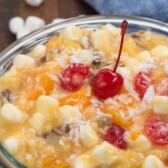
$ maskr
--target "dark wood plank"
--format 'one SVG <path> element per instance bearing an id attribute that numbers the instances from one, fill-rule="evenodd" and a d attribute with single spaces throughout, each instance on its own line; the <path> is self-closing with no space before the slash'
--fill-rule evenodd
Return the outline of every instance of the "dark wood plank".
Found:
<path id="1" fill-rule="evenodd" d="M 19 0 L 19 12 L 20 16 L 24 18 L 24 19 L 31 15 L 36 16 L 37 16 L 44 19 L 47 22 L 45 23 L 50 23 L 53 19 L 54 18 L 58 16 L 57 3 L 57 1 L 55 0 L 44 0 L 44 2 L 41 6 L 37 7 L 32 7 L 26 4 L 24 0 Z"/>
<path id="2" fill-rule="evenodd" d="M 56 0 L 57 2 L 58 8 L 57 6 L 58 12 L 58 17 L 65 18 L 74 17 L 80 15 L 90 15 L 97 14 L 97 12 L 83 1 L 81 0 Z"/>
<path id="3" fill-rule="evenodd" d="M 7 0 L 0 0 L 0 52 L 3 49 L 15 40 L 15 35 L 12 35 L 9 31 L 8 24 L 11 17 L 16 16 L 19 14 L 18 11 L 18 0 L 11 0 L 13 1 Z"/>
<path id="4" fill-rule="evenodd" d="M 97 14 L 95 10 L 88 6 L 86 3 L 81 0 L 44 0 L 44 3 L 39 7 L 32 7 L 26 4 L 24 0 L 0 0 L 0 51 L 1 51 L 11 43 L 15 40 L 15 36 L 10 33 L 8 27 L 8 23 L 10 19 L 11 18 L 15 16 L 20 16 L 24 18 L 24 19 L 31 15 L 37 16 L 42 18 L 47 22 L 45 23 L 49 23 L 54 19 L 58 17 L 63 18 L 76 17 L 74 16 L 84 15 Z"/>

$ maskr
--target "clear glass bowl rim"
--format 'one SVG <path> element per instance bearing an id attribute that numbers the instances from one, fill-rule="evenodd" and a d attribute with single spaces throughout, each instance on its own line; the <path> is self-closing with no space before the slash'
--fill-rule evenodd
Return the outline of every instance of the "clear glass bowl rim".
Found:
<path id="1" fill-rule="evenodd" d="M 97 15 L 93 16 L 80 16 L 68 19 L 62 22 L 54 24 L 50 24 L 16 41 L 10 45 L 0 53 L 0 75 L 1 75 L 5 72 L 8 67 L 8 59 L 11 64 L 11 57 L 13 60 L 13 58 L 16 54 L 21 52 L 25 48 L 30 45 L 35 43 L 37 40 L 37 44 L 42 41 L 38 41 L 42 38 L 47 37 L 47 39 L 51 36 L 52 36 L 57 32 L 70 24 L 81 26 L 84 25 L 92 25 L 101 23 L 104 24 L 109 23 L 120 24 L 125 18 L 131 26 L 131 24 L 133 24 L 137 26 L 142 26 L 158 30 L 165 33 L 168 37 L 168 24 L 152 19 L 145 18 L 141 17 L 127 16 L 108 16 Z M 25 166 L 20 163 L 9 154 L 2 145 L 0 142 L 0 164 L 2 163 L 3 167 L 6 168 L 26 168 Z M 10 63 L 9 66 L 11 65 Z"/>

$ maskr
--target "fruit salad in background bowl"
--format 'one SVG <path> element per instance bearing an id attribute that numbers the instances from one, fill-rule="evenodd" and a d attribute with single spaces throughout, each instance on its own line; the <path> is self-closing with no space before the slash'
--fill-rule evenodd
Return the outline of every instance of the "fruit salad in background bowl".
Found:
<path id="1" fill-rule="evenodd" d="M 0 85 L 0 95 L 1 99 L 0 116 L 0 143 L 2 163 L 8 167 L 17 168 L 100 168 L 104 167 L 111 168 L 164 168 L 168 167 L 168 37 L 168 27 L 165 23 L 143 18 L 108 16 L 91 16 L 89 17 L 80 17 L 72 19 L 53 25 L 49 25 L 15 42 L 0 54 L 0 66 L 1 70 Z"/>

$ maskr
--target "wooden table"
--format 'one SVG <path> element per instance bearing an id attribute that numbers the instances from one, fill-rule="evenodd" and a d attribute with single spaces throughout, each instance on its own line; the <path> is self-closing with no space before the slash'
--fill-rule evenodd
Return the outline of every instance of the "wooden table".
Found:
<path id="1" fill-rule="evenodd" d="M 1 51 L 15 40 L 15 35 L 13 35 L 9 32 L 8 23 L 10 19 L 11 18 L 15 16 L 20 16 L 24 18 L 24 20 L 27 16 L 32 15 L 40 17 L 44 19 L 45 19 L 46 23 L 50 23 L 53 19 L 58 17 L 61 18 L 65 18 L 74 17 L 80 15 L 86 15 L 97 14 L 96 11 L 89 6 L 84 2 L 81 0 L 44 0 L 44 4 L 39 7 L 32 7 L 26 4 L 24 0 L 0 0 L 0 51 Z"/>

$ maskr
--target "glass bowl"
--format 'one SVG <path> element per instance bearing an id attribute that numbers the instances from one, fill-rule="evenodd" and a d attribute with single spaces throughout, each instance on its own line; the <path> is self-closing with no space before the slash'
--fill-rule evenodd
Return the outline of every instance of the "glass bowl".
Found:
<path id="1" fill-rule="evenodd" d="M 129 32 L 133 32 L 141 30 L 147 30 L 158 33 L 163 35 L 168 36 L 168 24 L 154 20 L 145 18 L 137 17 L 114 16 L 82 16 L 80 17 L 72 18 L 62 22 L 61 23 L 53 24 L 48 25 L 43 28 L 28 35 L 18 40 L 12 44 L 3 51 L 0 54 L 0 75 L 3 75 L 5 71 L 7 71 L 10 67 L 12 65 L 12 61 L 15 56 L 19 53 L 27 53 L 34 45 L 39 44 L 43 44 L 47 42 L 49 38 L 53 36 L 58 34 L 60 30 L 64 28 L 68 25 L 71 24 L 76 25 L 80 27 L 86 27 L 90 28 L 95 29 L 102 25 L 109 23 L 110 23 L 118 27 L 120 26 L 121 22 L 125 19 L 128 21 L 129 25 L 127 30 L 128 34 Z M 20 163 L 8 153 L 4 147 L 0 143 L 0 162 L 3 166 L 3 168 L 25 168 L 27 167 Z"/>

